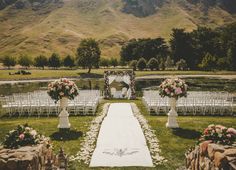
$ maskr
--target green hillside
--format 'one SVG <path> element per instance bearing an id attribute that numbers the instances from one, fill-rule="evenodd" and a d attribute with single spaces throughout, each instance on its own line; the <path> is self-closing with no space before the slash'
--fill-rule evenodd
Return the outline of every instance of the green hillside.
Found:
<path id="1" fill-rule="evenodd" d="M 153 13 L 146 13 L 150 7 L 150 3 L 158 0 L 151 0 L 147 1 L 137 0 L 137 4 L 130 4 L 129 0 L 37 0 L 37 3 L 27 0 L 11 0 L 11 3 L 6 4 L 4 0 L 0 0 L 0 56 L 7 54 L 14 55 L 26 54 L 34 57 L 40 54 L 50 55 L 52 52 L 56 52 L 63 56 L 67 54 L 74 54 L 79 43 L 82 38 L 92 37 L 98 40 L 102 49 L 102 57 L 119 57 L 120 46 L 127 40 L 132 38 L 155 37 L 161 36 L 167 39 L 169 38 L 172 28 L 185 28 L 190 31 L 200 25 L 204 25 L 214 27 L 222 25 L 236 20 L 235 15 L 215 5 L 207 9 L 207 12 L 202 10 L 201 5 L 197 4 L 193 4 L 186 1 L 182 1 L 162 0 L 162 3 L 155 3 L 156 6 Z M 28 3 L 19 5 L 19 2 L 24 2 L 29 1 Z M 136 10 L 135 5 L 139 6 Z M 139 11 L 140 8 L 140 14 L 138 17 Z M 129 4 L 132 8 L 130 9 Z"/>

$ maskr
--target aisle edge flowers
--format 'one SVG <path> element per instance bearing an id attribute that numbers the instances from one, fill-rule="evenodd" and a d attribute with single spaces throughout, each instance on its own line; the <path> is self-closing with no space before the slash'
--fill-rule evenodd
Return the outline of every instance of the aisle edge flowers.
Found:
<path id="1" fill-rule="evenodd" d="M 158 165 L 162 163 L 168 161 L 162 156 L 160 156 L 161 150 L 159 147 L 159 140 L 158 140 L 154 130 L 152 130 L 147 121 L 144 117 L 140 112 L 138 108 L 135 103 L 131 103 L 131 105 L 133 112 L 134 116 L 136 117 L 139 122 L 141 126 L 145 137 L 149 146 L 149 148 L 154 165 Z"/>
<path id="2" fill-rule="evenodd" d="M 101 115 L 100 115 L 93 119 L 89 128 L 89 130 L 85 135 L 84 139 L 81 144 L 81 148 L 79 152 L 75 155 L 73 155 L 68 159 L 71 161 L 76 161 L 82 162 L 86 164 L 89 164 L 94 150 L 95 150 L 97 137 L 101 126 L 101 124 L 103 120 L 107 114 L 110 103 L 107 103 L 103 105 L 103 109 Z"/>

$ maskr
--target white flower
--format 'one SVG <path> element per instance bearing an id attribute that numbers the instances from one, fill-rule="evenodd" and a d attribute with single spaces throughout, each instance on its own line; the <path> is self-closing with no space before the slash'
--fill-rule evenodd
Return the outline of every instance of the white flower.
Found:
<path id="1" fill-rule="evenodd" d="M 31 129 L 30 134 L 35 137 L 37 134 L 36 130 L 32 130 Z"/>

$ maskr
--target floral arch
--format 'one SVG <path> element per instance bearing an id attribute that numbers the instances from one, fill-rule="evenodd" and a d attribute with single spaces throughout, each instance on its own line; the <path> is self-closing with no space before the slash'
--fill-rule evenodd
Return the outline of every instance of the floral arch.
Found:
<path id="1" fill-rule="evenodd" d="M 110 85 L 113 81 L 123 82 L 127 84 L 129 86 L 127 98 L 130 99 L 134 99 L 136 98 L 135 89 L 135 73 L 131 70 L 125 70 L 121 71 L 105 71 L 104 74 L 104 93 L 105 98 L 107 99 L 111 98 L 111 94 Z"/>

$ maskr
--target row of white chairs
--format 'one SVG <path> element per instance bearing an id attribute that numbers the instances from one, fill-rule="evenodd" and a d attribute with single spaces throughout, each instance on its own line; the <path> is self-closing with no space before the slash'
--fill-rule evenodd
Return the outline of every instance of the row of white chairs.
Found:
<path id="1" fill-rule="evenodd" d="M 183 97 L 177 100 L 177 106 L 176 108 L 179 115 L 233 115 L 234 107 L 234 98 L 232 94 L 225 92 L 201 92 L 189 91 L 187 98 Z M 151 91 L 144 91 L 142 100 L 146 107 L 150 113 L 151 114 L 155 114 L 160 115 L 168 113 L 169 109 L 170 109 L 169 102 L 169 98 L 167 97 L 162 98 L 159 94 L 159 92 L 154 90 L 149 90 Z"/>
<path id="2" fill-rule="evenodd" d="M 24 115 L 31 116 L 45 116 L 58 115 L 61 109 L 59 105 L 59 102 L 55 103 L 48 95 L 46 91 L 36 91 L 34 92 L 13 94 L 12 96 L 7 96 L 0 99 L 2 107 L 6 113 L 10 116 L 26 116 Z M 96 112 L 100 97 L 100 91 L 98 90 L 81 90 L 80 92 L 79 90 L 79 95 L 73 100 L 69 100 L 67 109 L 70 114 L 73 115 L 94 115 Z"/>

